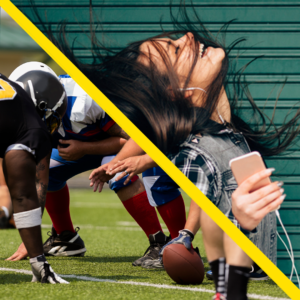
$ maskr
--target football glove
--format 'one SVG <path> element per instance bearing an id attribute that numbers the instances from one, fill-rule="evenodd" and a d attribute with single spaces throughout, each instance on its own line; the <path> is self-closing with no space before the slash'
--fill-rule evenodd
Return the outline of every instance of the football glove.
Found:
<path id="1" fill-rule="evenodd" d="M 189 230 L 185 229 L 179 231 L 179 236 L 176 238 L 172 240 L 163 247 L 160 252 L 159 255 L 162 256 L 165 248 L 169 245 L 174 244 L 183 244 L 189 251 L 191 248 L 191 244 L 194 238 L 194 234 Z"/>
<path id="2" fill-rule="evenodd" d="M 69 284 L 70 283 L 66 281 L 57 275 L 53 270 L 50 265 L 46 260 L 44 255 L 43 255 L 30 259 L 30 262 L 33 274 L 33 277 L 31 282 L 37 282 L 46 283 L 57 284 L 61 283 L 65 284 Z"/>

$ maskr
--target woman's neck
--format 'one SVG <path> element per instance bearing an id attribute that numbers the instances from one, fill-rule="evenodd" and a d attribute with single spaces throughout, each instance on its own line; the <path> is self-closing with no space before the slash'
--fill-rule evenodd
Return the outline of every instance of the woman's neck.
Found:
<path id="1" fill-rule="evenodd" d="M 229 101 L 226 92 L 224 88 L 222 88 L 219 99 L 217 108 L 213 113 L 211 117 L 211 119 L 217 122 L 222 124 L 224 120 L 225 121 L 229 123 L 230 123 L 231 117 L 231 111 Z M 201 106 L 203 105 L 203 97 L 205 94 L 205 90 L 197 88 L 193 88 L 192 100 L 194 104 L 194 105 Z"/>
<path id="2" fill-rule="evenodd" d="M 220 97 L 216 111 L 213 114 L 213 119 L 218 122 L 220 122 L 220 120 L 219 113 L 223 119 L 227 122 L 230 123 L 231 119 L 231 111 L 229 102 L 225 89 L 223 88 L 221 92 Z M 215 119 L 216 117 L 216 120 Z"/>

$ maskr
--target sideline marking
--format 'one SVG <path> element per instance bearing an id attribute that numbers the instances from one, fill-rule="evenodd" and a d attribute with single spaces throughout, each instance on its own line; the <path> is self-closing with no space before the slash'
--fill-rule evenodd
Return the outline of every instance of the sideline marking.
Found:
<path id="1" fill-rule="evenodd" d="M 121 284 L 134 285 L 142 286 L 159 288 L 168 289 L 185 290 L 195 292 L 203 292 L 215 294 L 215 291 L 202 288 L 195 288 L 166 285 L 154 284 L 144 282 L 124 281 L 120 281 L 108 279 L 100 279 L 93 277 L 83 276 L 71 275 L 57 274 L 60 276 L 66 278 L 71 278 L 95 282 L 104 282 Z M 248 294 L 248 298 L 249 297 L 253 299 L 266 300 L 290 300 L 287 298 L 281 298 L 268 296 L 264 296 L 255 294 Z M 28 275 L 32 275 L 32 271 L 20 269 L 0 268 L 0 271 L 16 272 Z"/>

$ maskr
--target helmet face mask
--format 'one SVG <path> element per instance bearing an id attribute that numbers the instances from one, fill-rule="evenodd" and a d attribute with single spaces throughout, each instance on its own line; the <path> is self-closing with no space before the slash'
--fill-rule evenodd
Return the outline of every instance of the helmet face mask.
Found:
<path id="1" fill-rule="evenodd" d="M 49 132 L 51 133 L 49 134 L 53 134 L 57 131 L 61 124 L 61 118 L 58 113 L 54 111 L 47 119 L 45 117 L 44 122 L 45 122 Z"/>
<path id="2" fill-rule="evenodd" d="M 11 80 L 17 83 L 28 93 L 32 100 L 40 117 L 43 119 L 47 126 L 48 130 L 52 135 L 59 127 L 61 123 L 61 120 L 67 109 L 67 97 L 64 88 L 53 70 L 46 65 L 38 62 L 30 62 L 22 65 L 15 69 L 9 78 Z"/>

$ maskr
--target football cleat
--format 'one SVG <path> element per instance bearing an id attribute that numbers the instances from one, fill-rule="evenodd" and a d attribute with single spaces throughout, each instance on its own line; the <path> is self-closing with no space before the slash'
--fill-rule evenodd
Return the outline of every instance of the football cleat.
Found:
<path id="1" fill-rule="evenodd" d="M 33 258 L 30 259 L 31 268 L 32 268 L 33 277 L 31 282 L 37 282 L 46 283 L 57 284 L 61 283 L 65 284 L 69 284 L 70 283 L 66 281 L 57 275 L 53 270 L 50 265 L 46 260 L 44 255 L 40 255 L 40 256 Z"/>
<path id="2" fill-rule="evenodd" d="M 150 246 L 147 248 L 143 256 L 132 263 L 133 266 L 142 266 L 143 262 L 147 261 L 148 260 L 155 260 L 159 258 L 159 253 L 162 248 L 169 240 L 169 238 L 167 238 L 163 232 L 159 231 L 157 233 L 149 235 Z"/>
<path id="3" fill-rule="evenodd" d="M 64 231 L 58 235 L 53 227 L 52 229 L 52 233 L 48 232 L 49 237 L 43 246 L 44 250 L 44 254 L 47 256 L 84 256 L 86 250 L 85 245 L 83 241 L 78 234 L 79 228 L 77 227 L 75 233 L 68 231 Z"/>
<path id="4" fill-rule="evenodd" d="M 141 266 L 144 268 L 149 269 L 164 269 L 164 267 L 163 263 L 162 258 L 157 258 L 159 259 L 151 260 L 145 260 L 142 264 Z"/>
<path id="5" fill-rule="evenodd" d="M 163 262 L 161 255 L 161 253 L 160 252 L 160 257 L 158 259 L 152 260 L 147 260 L 143 262 L 141 266 L 144 268 L 151 269 L 164 269 Z M 193 249 L 200 257 L 202 261 L 202 259 L 198 247 L 197 247 Z"/>

